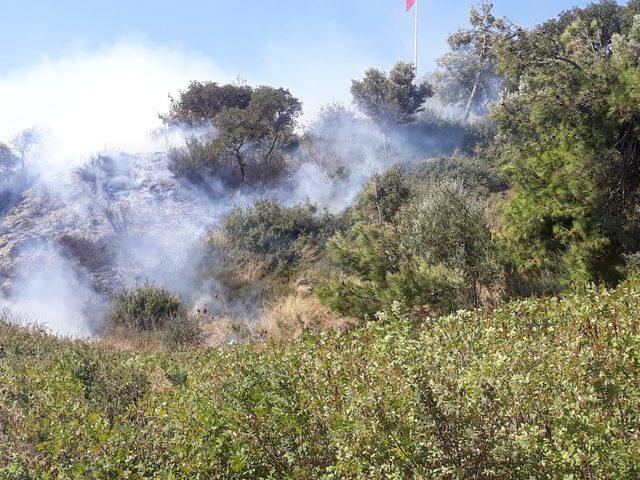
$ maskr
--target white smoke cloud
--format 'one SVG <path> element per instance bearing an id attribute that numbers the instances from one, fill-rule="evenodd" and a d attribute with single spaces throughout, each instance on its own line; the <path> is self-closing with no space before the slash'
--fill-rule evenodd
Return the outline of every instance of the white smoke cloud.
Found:
<path id="1" fill-rule="evenodd" d="M 0 306 L 47 323 L 55 333 L 77 336 L 91 334 L 100 323 L 109 287 L 134 285 L 150 279 L 182 294 L 187 301 L 217 300 L 220 287 L 197 278 L 198 249 L 206 232 L 217 225 L 234 206 L 246 207 L 260 198 L 272 198 L 287 206 L 307 200 L 337 213 L 351 204 L 371 175 L 388 167 L 396 156 L 381 153 L 381 133 L 372 123 L 357 121 L 342 126 L 339 131 L 320 132 L 329 148 L 328 156 L 342 159 L 348 175 L 337 181 L 331 168 L 306 160 L 304 148 L 298 154 L 303 160 L 288 178 L 269 187 L 231 191 L 214 180 L 209 191 L 220 193 L 215 199 L 177 180 L 168 170 L 166 156 L 151 153 L 167 147 L 150 133 L 162 124 L 157 114 L 168 109 L 168 95 L 185 87 L 190 80 L 233 81 L 235 77 L 200 55 L 174 48 L 152 47 L 138 42 L 122 41 L 96 52 L 75 51 L 57 59 L 48 59 L 0 80 L 0 142 L 21 130 L 37 125 L 44 138 L 32 161 L 44 176 L 33 190 L 51 196 L 52 212 L 41 212 L 32 205 L 21 212 L 35 222 L 27 228 L 16 222 L 5 224 L 20 231 L 21 242 L 35 238 L 48 239 L 46 245 L 22 250 L 11 284 L 11 294 L 0 300 Z M 305 103 L 306 121 L 326 102 L 348 99 L 350 78 L 359 77 L 371 58 L 353 53 L 353 44 L 336 42 L 331 49 L 308 52 L 304 62 L 292 51 L 272 45 L 266 49 L 265 61 L 270 67 L 247 81 L 253 85 L 266 84 L 287 87 Z M 70 170 L 97 152 L 110 154 L 113 173 L 93 189 Z M 107 258 L 114 249 L 109 276 L 85 264 L 99 260 L 65 250 L 60 242 L 62 234 L 94 249 L 110 246 L 104 253 Z M 120 230 L 107 222 L 106 210 L 114 210 L 128 217 L 128 227 Z M 168 136 L 179 145 L 185 138 Z M 335 57 L 331 59 L 321 56 L 326 50 Z M 249 297 L 246 305 L 258 303 Z"/>
<path id="2" fill-rule="evenodd" d="M 6 141 L 18 131 L 35 126 L 44 133 L 44 145 L 38 156 L 45 160 L 48 175 L 68 166 L 97 151 L 115 149 L 133 152 L 151 149 L 150 132 L 161 124 L 157 114 L 168 109 L 168 94 L 175 93 L 193 80 L 231 81 L 233 76 L 227 74 L 212 61 L 198 54 L 179 49 L 144 45 L 140 41 L 123 40 L 96 52 L 74 51 L 55 59 L 47 58 L 25 69 L 13 72 L 0 80 L 0 103 L 2 110 L 0 117 L 0 141 Z"/>
<path id="3" fill-rule="evenodd" d="M 42 244 L 33 246 L 22 253 L 16 277 L 12 283 L 12 289 L 15 293 L 10 299 L 0 298 L 0 305 L 3 310 L 7 310 L 18 318 L 28 319 L 48 328 L 54 333 L 65 336 L 82 337 L 91 335 L 93 328 L 99 323 L 102 300 L 88 284 L 86 280 L 63 255 L 52 245 Z"/>
<path id="4" fill-rule="evenodd" d="M 37 157 L 46 159 L 46 174 L 54 173 L 90 154 L 104 150 L 121 150 L 131 152 L 147 152 L 153 148 L 149 133 L 161 125 L 157 114 L 168 109 L 168 94 L 175 94 L 193 80 L 209 80 L 224 83 L 234 81 L 239 75 L 252 84 L 271 84 L 288 88 L 304 102 L 304 123 L 311 121 L 322 105 L 334 101 L 349 103 L 350 79 L 359 77 L 367 66 L 375 60 L 364 52 L 353 54 L 356 47 L 345 38 L 332 39 L 328 39 L 312 51 L 303 53 L 275 43 L 266 46 L 260 71 L 249 76 L 241 72 L 228 72 L 213 60 L 193 51 L 147 44 L 139 40 L 120 40 L 97 51 L 75 49 L 55 58 L 47 57 L 0 78 L 0 103 L 2 110 L 0 117 L 0 141 L 6 141 L 19 131 L 36 126 L 44 136 L 43 146 Z"/>

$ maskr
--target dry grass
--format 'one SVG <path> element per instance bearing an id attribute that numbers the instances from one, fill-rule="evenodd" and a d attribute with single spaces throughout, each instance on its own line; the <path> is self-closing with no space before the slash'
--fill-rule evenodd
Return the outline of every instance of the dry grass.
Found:
<path id="1" fill-rule="evenodd" d="M 322 305 L 314 296 L 299 293 L 295 295 L 291 295 L 277 299 L 267 306 L 261 319 L 253 329 L 257 337 L 263 340 L 281 341 L 299 338 L 304 331 L 323 331 L 344 329 L 356 323 L 355 319 L 339 316 Z"/>
<path id="2" fill-rule="evenodd" d="M 203 330 L 206 337 L 205 340 L 205 345 L 209 347 L 219 348 L 229 344 L 233 337 L 236 321 L 233 317 L 223 317 L 217 318 L 203 325 Z"/>
<path id="3" fill-rule="evenodd" d="M 155 351 L 163 347 L 158 332 L 149 331 L 145 332 L 124 327 L 111 327 L 99 338 L 99 343 L 109 348 L 119 351 Z"/>

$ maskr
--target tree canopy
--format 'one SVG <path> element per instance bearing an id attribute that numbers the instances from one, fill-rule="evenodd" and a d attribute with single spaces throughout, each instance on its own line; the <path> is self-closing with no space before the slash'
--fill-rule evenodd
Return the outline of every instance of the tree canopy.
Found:
<path id="1" fill-rule="evenodd" d="M 416 113 L 420 111 L 424 102 L 432 93 L 431 87 L 424 83 L 416 83 L 415 67 L 411 64 L 404 62 L 398 62 L 388 74 L 376 68 L 372 68 L 366 71 L 363 80 L 352 80 L 351 92 L 355 106 L 380 126 L 384 131 L 393 125 L 398 125 L 410 122 Z"/>
<path id="2" fill-rule="evenodd" d="M 466 122 L 473 111 L 484 115 L 497 96 L 501 83 L 501 79 L 496 70 L 495 42 L 497 38 L 508 34 L 511 27 L 510 22 L 503 18 L 497 18 L 493 13 L 493 3 L 484 0 L 480 5 L 471 7 L 469 18 L 470 28 L 461 29 L 449 36 L 448 41 L 450 52 L 446 53 L 438 59 L 439 70 L 434 75 L 437 95 L 446 103 L 464 107 L 464 119 Z"/>
<path id="3" fill-rule="evenodd" d="M 640 183 L 639 123 L 640 119 L 640 16 L 628 33 L 623 33 L 620 10 L 613 2 L 604 1 L 581 10 L 573 10 L 531 31 L 521 29 L 500 47 L 499 70 L 508 79 L 506 96 L 494 113 L 500 129 L 505 172 L 512 187 L 504 212 L 504 227 L 500 235 L 513 258 L 525 271 L 545 268 L 559 256 L 573 283 L 597 280 L 612 281 L 619 277 L 624 254 L 638 250 L 638 198 Z"/>
<path id="4" fill-rule="evenodd" d="M 252 166 L 261 166 L 261 172 L 252 179 L 276 173 L 283 151 L 296 142 L 294 130 L 296 120 L 302 110 L 302 103 L 286 89 L 267 86 L 254 87 L 233 85 L 220 86 L 212 82 L 204 83 L 192 82 L 178 99 L 173 99 L 169 113 L 162 117 L 167 124 L 189 127 L 208 126 L 216 130 L 208 137 L 192 137 L 184 148 L 175 150 L 170 155 L 174 171 L 188 176 L 199 175 L 204 171 L 215 174 L 232 165 L 237 172 L 240 184 L 244 184 Z"/>
<path id="5" fill-rule="evenodd" d="M 178 98 L 170 97 L 170 108 L 167 114 L 161 115 L 161 119 L 167 124 L 194 127 L 202 126 L 212 122 L 216 115 L 229 108 L 246 108 L 251 100 L 252 90 L 250 86 L 233 84 L 221 85 L 215 82 L 204 82 L 192 81 L 185 90 L 180 92 Z"/>

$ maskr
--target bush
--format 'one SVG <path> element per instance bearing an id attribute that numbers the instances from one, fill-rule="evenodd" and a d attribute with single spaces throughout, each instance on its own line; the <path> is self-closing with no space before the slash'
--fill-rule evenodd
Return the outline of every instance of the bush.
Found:
<path id="1" fill-rule="evenodd" d="M 164 323 L 162 330 L 162 342 L 165 346 L 170 348 L 191 347 L 195 347 L 200 346 L 204 343 L 205 335 L 202 327 L 200 318 L 194 315 L 188 314 L 178 314 L 168 318 Z"/>
<path id="2" fill-rule="evenodd" d="M 418 324 L 393 307 L 377 321 L 342 333 L 307 334 L 297 341 L 198 350 L 113 353 L 99 347 L 50 338 L 51 347 L 34 352 L 8 349 L 0 364 L 0 478 L 94 478 L 119 478 L 332 479 L 483 479 L 487 480 L 574 479 L 640 479 L 640 384 L 637 377 L 640 360 L 640 279 L 633 278 L 615 290 L 593 288 L 567 297 L 517 301 L 490 311 L 460 312 Z M 29 333 L 0 323 L 0 340 L 24 342 Z M 42 343 L 38 332 L 32 341 Z"/>
<path id="3" fill-rule="evenodd" d="M 343 218 L 325 212 L 319 213 L 316 207 L 310 204 L 297 205 L 290 207 L 282 207 L 274 200 L 260 200 L 246 210 L 236 209 L 223 221 L 222 234 L 227 245 L 232 246 L 239 262 L 249 262 L 258 260 L 263 263 L 265 273 L 286 276 L 290 275 L 304 260 L 312 260 L 317 254 L 318 248 L 323 245 L 328 238 L 343 227 Z"/>
<path id="4" fill-rule="evenodd" d="M 461 183 L 466 189 L 483 196 L 506 190 L 507 185 L 501 181 L 496 166 L 491 164 L 484 160 L 472 157 L 441 157 L 427 159 L 413 164 L 407 167 L 406 175 L 413 179 L 415 183 L 421 186 L 424 191 L 428 190 L 430 186 L 447 180 Z"/>
<path id="5" fill-rule="evenodd" d="M 397 225 L 359 222 L 345 235 L 337 235 L 328 242 L 328 252 L 339 273 L 329 280 L 320 281 L 316 288 L 317 295 L 324 304 L 345 315 L 372 318 L 379 310 L 387 310 L 397 301 L 407 310 L 427 312 L 432 315 L 446 313 L 463 308 L 477 307 L 481 302 L 479 290 L 492 288 L 500 271 L 500 266 L 487 221 L 484 204 L 457 182 L 445 181 L 432 186 L 430 190 L 413 201 L 397 214 Z"/>
<path id="6" fill-rule="evenodd" d="M 80 382 L 83 395 L 94 410 L 104 413 L 112 423 L 117 416 L 126 414 L 131 406 L 135 406 L 148 391 L 150 386 L 150 381 L 146 374 L 137 367 L 121 361 L 116 357 L 112 357 L 108 355 L 100 355 L 94 351 L 87 349 L 74 352 L 71 359 L 73 377 Z"/>
<path id="7" fill-rule="evenodd" d="M 404 172 L 398 164 L 383 173 L 374 175 L 364 189 L 354 209 L 362 217 L 374 221 L 390 223 L 394 220 L 396 213 L 408 202 L 411 197 L 411 189 L 407 178 Z"/>
<path id="8" fill-rule="evenodd" d="M 193 182 L 199 183 L 208 177 L 217 175 L 223 178 L 230 174 L 230 169 L 226 168 L 223 162 L 216 158 L 212 150 L 211 142 L 206 139 L 200 139 L 194 136 L 190 136 L 186 141 L 184 147 L 178 147 L 170 148 L 167 154 L 170 171 L 179 177 L 184 177 Z"/>
<path id="9" fill-rule="evenodd" d="M 448 180 L 435 185 L 427 192 L 404 211 L 400 227 L 406 248 L 433 265 L 441 265 L 449 269 L 460 271 L 465 278 L 472 306 L 479 306 L 478 291 L 480 287 L 490 285 L 497 272 L 497 253 L 488 224 L 486 212 L 486 203 L 476 197 L 460 183 Z"/>
<path id="10" fill-rule="evenodd" d="M 180 297 L 164 288 L 151 283 L 146 283 L 141 286 L 129 289 L 123 289 L 115 295 L 106 314 L 107 327 L 122 327 L 140 331 L 155 331 L 161 329 L 173 316 L 184 314 L 185 307 Z"/>

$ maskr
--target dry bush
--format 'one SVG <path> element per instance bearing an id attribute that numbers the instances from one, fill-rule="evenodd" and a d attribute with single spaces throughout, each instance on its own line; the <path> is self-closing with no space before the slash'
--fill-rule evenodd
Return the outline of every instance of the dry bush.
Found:
<path id="1" fill-rule="evenodd" d="M 356 323 L 355 319 L 339 316 L 321 304 L 315 297 L 307 295 L 291 295 L 276 299 L 267 306 L 261 319 L 254 328 L 256 335 L 263 340 L 281 341 L 298 338 L 306 331 L 320 331 L 344 329 Z"/>
<path id="2" fill-rule="evenodd" d="M 99 340 L 99 343 L 106 346 L 111 349 L 118 351 L 138 351 L 147 352 L 159 350 L 162 346 L 161 337 L 155 332 L 147 331 L 143 332 L 136 329 L 123 327 L 112 327 L 103 333 Z"/>
<path id="3" fill-rule="evenodd" d="M 246 343 L 255 339 L 255 335 L 250 326 L 251 320 L 248 318 L 242 318 L 230 315 L 216 317 L 211 319 L 211 322 L 203 324 L 202 328 L 204 336 L 204 344 L 209 347 L 218 348 L 240 343 Z"/>

